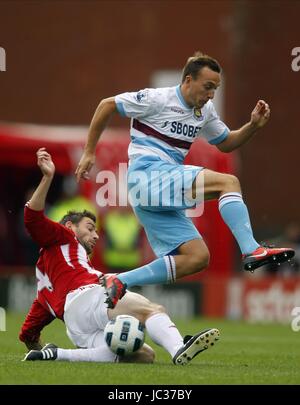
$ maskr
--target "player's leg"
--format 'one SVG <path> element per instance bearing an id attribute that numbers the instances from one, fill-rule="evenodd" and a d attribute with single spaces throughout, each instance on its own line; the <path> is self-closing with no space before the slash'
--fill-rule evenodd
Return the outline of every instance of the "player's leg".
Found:
<path id="1" fill-rule="evenodd" d="M 112 352 L 104 341 L 104 338 L 102 342 L 98 347 L 92 348 L 65 349 L 59 348 L 57 350 L 57 359 L 55 359 L 59 361 L 80 362 L 118 362 L 118 356 Z"/>
<path id="2" fill-rule="evenodd" d="M 204 185 L 204 196 L 206 200 L 215 199 L 219 199 L 219 211 L 224 221 L 230 229 L 238 244 L 242 253 L 246 270 L 253 270 L 258 267 L 271 262 L 280 263 L 290 259 L 294 254 L 293 249 L 278 248 L 272 249 L 268 247 L 261 247 L 254 238 L 249 215 L 247 207 L 243 200 L 239 181 L 234 175 L 218 173 L 207 169 L 205 169 L 197 175 L 193 183 L 192 192 L 194 198 L 200 190 L 201 194 Z"/>
<path id="3" fill-rule="evenodd" d="M 135 317 L 145 325 L 147 332 L 152 340 L 157 344 L 163 347 L 172 357 L 174 364 L 185 364 L 198 354 L 212 346 L 219 337 L 219 331 L 216 329 L 210 329 L 200 332 L 193 336 L 188 335 L 183 338 L 174 323 L 166 312 L 163 306 L 150 301 L 142 295 L 128 291 L 122 300 L 118 301 L 116 308 L 108 310 L 108 317 L 113 320 L 117 315 L 127 314 Z M 204 339 L 207 334 L 208 336 Z"/>
<path id="4" fill-rule="evenodd" d="M 203 239 L 197 238 L 181 244 L 172 254 L 165 256 L 146 265 L 128 272 L 120 273 L 117 277 L 126 284 L 128 288 L 138 285 L 172 283 L 181 278 L 198 272 L 204 269 L 208 266 L 210 257 L 209 251 Z"/>
<path id="5" fill-rule="evenodd" d="M 137 351 L 127 356 L 118 356 L 110 350 L 106 343 L 104 339 L 104 335 L 103 331 L 97 331 L 94 336 L 93 343 L 94 347 L 90 348 L 80 349 L 65 349 L 57 348 L 57 360 L 75 362 L 79 361 L 82 362 L 110 362 L 145 363 L 153 363 L 155 355 L 154 351 L 149 345 L 145 344 Z"/>
<path id="6" fill-rule="evenodd" d="M 118 361 L 118 357 L 110 350 L 103 340 L 102 344 L 95 348 L 83 349 L 84 348 L 72 349 L 65 349 L 52 345 L 46 349 L 46 347 L 41 350 L 32 350 L 27 353 L 22 361 L 58 361 L 81 362 L 114 362 Z M 74 340 L 76 341 L 76 336 Z"/>
<path id="7" fill-rule="evenodd" d="M 190 218 L 186 217 L 183 210 L 157 211 L 155 213 L 136 206 L 135 212 L 145 229 L 150 244 L 155 253 L 159 258 L 148 264 L 139 268 L 126 272 L 124 272 L 116 276 L 104 277 L 104 283 L 108 296 L 108 304 L 110 308 L 113 308 L 117 302 L 124 294 L 126 289 L 136 285 L 157 284 L 173 283 L 180 278 L 200 271 L 206 268 L 209 262 L 209 252 L 207 247 L 201 236 Z"/>
<path id="8" fill-rule="evenodd" d="M 101 341 L 98 346 L 94 348 L 79 349 L 63 349 L 53 345 L 48 345 L 41 350 L 32 350 L 27 353 L 22 361 L 48 361 L 50 360 L 76 362 L 115 362 L 138 363 L 153 363 L 155 355 L 154 351 L 149 345 L 145 344 L 136 352 L 128 356 L 124 357 L 118 356 L 111 351 L 103 339 L 103 332 L 101 332 Z"/>
<path id="9" fill-rule="evenodd" d="M 248 210 L 243 200 L 239 180 L 235 176 L 228 174 L 222 174 L 204 168 L 203 172 L 199 173 L 193 184 L 193 193 L 197 192 L 197 184 L 199 181 L 203 182 L 203 175 L 204 177 L 204 195 L 206 200 L 215 199 L 219 199 L 219 211 L 225 223 L 227 224 L 237 241 L 243 254 L 247 254 L 252 252 L 260 246 L 254 238 L 251 226 Z"/>
<path id="10" fill-rule="evenodd" d="M 209 251 L 203 239 L 197 238 L 181 244 L 176 250 L 176 254 L 167 255 L 139 268 L 116 275 L 105 276 L 103 280 L 103 284 L 108 295 L 107 302 L 109 308 L 114 308 L 119 299 L 123 297 L 127 288 L 138 285 L 174 283 L 178 279 L 205 269 L 208 265 L 210 256 Z M 184 218 L 184 221 L 189 221 L 189 218 Z"/>
<path id="11" fill-rule="evenodd" d="M 164 307 L 158 304 L 153 303 L 143 296 L 139 294 L 128 291 L 127 292 L 124 297 L 119 301 L 114 309 L 108 309 L 108 315 L 109 319 L 114 319 L 116 316 L 126 314 L 136 317 L 141 323 L 145 325 L 147 331 L 151 339 L 157 344 L 165 348 L 173 358 L 175 354 L 183 344 L 183 338 L 174 324 L 166 313 Z"/>

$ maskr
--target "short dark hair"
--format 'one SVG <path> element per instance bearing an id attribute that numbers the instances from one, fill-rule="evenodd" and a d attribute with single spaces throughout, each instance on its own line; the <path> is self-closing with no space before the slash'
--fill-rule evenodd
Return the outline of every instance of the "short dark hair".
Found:
<path id="1" fill-rule="evenodd" d="M 202 68 L 207 67 L 214 71 L 214 72 L 221 73 L 221 69 L 222 70 L 220 65 L 216 60 L 209 56 L 204 54 L 199 51 L 196 51 L 193 57 L 189 57 L 183 70 L 182 79 L 182 83 L 183 83 L 186 77 L 186 76 L 191 75 L 194 80 L 196 80 L 199 72 Z"/>
<path id="2" fill-rule="evenodd" d="M 65 226 L 66 222 L 71 221 L 72 223 L 77 225 L 84 217 L 90 218 L 92 220 L 96 223 L 96 216 L 91 212 L 87 210 L 83 210 L 85 211 L 68 211 L 66 215 L 63 216 L 59 223 Z"/>

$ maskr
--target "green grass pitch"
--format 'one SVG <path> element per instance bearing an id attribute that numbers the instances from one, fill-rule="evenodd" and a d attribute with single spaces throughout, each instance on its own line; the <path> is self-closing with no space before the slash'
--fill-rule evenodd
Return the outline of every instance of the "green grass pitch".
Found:
<path id="1" fill-rule="evenodd" d="M 216 319 L 205 319 L 201 318 L 176 322 L 182 334 L 191 334 L 207 327 L 216 327 L 220 330 L 221 336 L 220 341 L 213 347 L 196 357 L 188 366 L 173 366 L 169 354 L 153 343 L 152 347 L 156 350 L 156 360 L 154 364 L 147 365 L 137 364 L 119 364 L 48 362 L 20 362 L 26 350 L 22 343 L 18 341 L 18 331 L 24 318 L 24 314 L 17 314 L 7 313 L 6 332 L 0 332 L 0 384 L 61 384 L 65 385 L 70 384 L 128 385 L 135 384 L 168 385 L 241 384 L 300 384 L 300 369 L 299 365 L 300 351 L 300 332 L 293 332 L 290 325 L 279 325 L 275 324 L 261 325 L 255 325 L 239 322 Z M 63 322 L 55 321 L 46 328 L 43 335 L 43 342 L 53 342 L 65 348 L 73 348 L 65 334 Z M 147 342 L 151 344 L 148 338 Z"/>

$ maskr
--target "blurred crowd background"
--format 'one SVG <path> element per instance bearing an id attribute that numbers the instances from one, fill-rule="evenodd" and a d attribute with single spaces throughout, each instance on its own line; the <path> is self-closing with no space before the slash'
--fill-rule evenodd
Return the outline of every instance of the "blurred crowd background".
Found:
<path id="1" fill-rule="evenodd" d="M 292 50 L 300 45 L 300 2 L 295 0 L 269 1 L 244 0 L 228 1 L 175 0 L 139 1 L 0 1 L 0 46 L 6 52 L 6 70 L 0 73 L 0 305 L 16 310 L 25 309 L 34 294 L 34 270 L 38 249 L 27 235 L 23 225 L 23 205 L 30 197 L 41 176 L 36 164 L 35 151 L 45 145 L 56 163 L 57 173 L 48 198 L 46 212 L 53 220 L 59 220 L 65 211 L 72 208 L 88 208 L 96 213 L 101 237 L 93 257 L 94 266 L 104 271 L 122 271 L 137 267 L 154 258 L 143 231 L 129 207 L 100 207 L 96 200 L 97 190 L 96 175 L 98 170 L 111 170 L 118 174 L 118 164 L 127 162 L 126 150 L 129 142 L 129 120 L 116 116 L 110 123 L 97 150 L 98 162 L 91 182 L 77 185 L 74 174 L 94 111 L 102 98 L 147 87 L 162 87 L 177 84 L 186 59 L 198 50 L 216 58 L 223 67 L 223 85 L 216 97 L 216 106 L 222 118 L 232 130 L 247 122 L 258 99 L 265 99 L 271 107 L 271 120 L 254 139 L 237 152 L 225 155 L 200 140 L 194 145 L 187 162 L 205 166 L 215 170 L 236 174 L 241 181 L 244 197 L 250 210 L 253 228 L 257 239 L 296 249 L 296 256 L 292 263 L 277 268 L 264 268 L 252 275 L 243 271 L 237 246 L 221 220 L 215 203 L 206 204 L 203 216 L 194 220 L 211 250 L 212 259 L 209 270 L 171 286 L 146 287 L 143 292 L 152 299 L 161 300 L 179 317 L 198 314 L 255 320 L 288 321 L 293 306 L 300 306 L 299 252 L 300 248 L 299 174 L 299 120 L 300 72 L 292 70 Z"/>

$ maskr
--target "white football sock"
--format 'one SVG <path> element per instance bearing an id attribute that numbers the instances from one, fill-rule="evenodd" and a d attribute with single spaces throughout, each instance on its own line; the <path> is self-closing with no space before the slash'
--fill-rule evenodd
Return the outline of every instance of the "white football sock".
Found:
<path id="1" fill-rule="evenodd" d="M 145 325 L 148 333 L 151 339 L 157 344 L 161 346 L 170 353 L 173 358 L 179 348 L 183 345 L 183 339 L 176 326 L 169 317 L 166 313 L 158 313 L 151 316 L 146 320 Z"/>
<path id="2" fill-rule="evenodd" d="M 57 348 L 57 360 L 75 362 L 75 361 L 90 362 L 115 362 L 117 357 L 115 354 L 113 354 L 106 344 L 96 348 L 82 349 L 65 349 Z"/>

